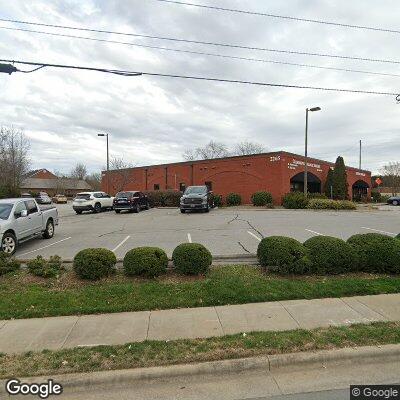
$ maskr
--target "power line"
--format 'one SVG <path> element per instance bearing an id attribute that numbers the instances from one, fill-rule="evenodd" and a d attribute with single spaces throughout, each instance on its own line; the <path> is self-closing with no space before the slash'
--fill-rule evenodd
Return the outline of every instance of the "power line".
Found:
<path id="1" fill-rule="evenodd" d="M 396 60 L 380 59 L 367 57 L 347 56 L 334 54 L 310 52 L 292 50 L 267 48 L 224 43 L 194 40 L 153 35 L 142 34 L 121 32 L 108 30 L 79 27 L 75 27 L 63 25 L 41 23 L 26 21 L 11 19 L 0 18 L 0 21 L 26 25 L 40 26 L 52 28 L 56 28 L 81 31 L 110 34 L 125 36 L 147 38 L 151 39 L 171 41 L 185 43 L 198 44 L 222 47 L 241 49 L 259 51 L 279 53 L 283 54 L 300 55 L 329 58 L 340 59 L 347 59 L 351 60 L 384 63 L 400 64 L 400 61 Z"/>
<path id="2" fill-rule="evenodd" d="M 297 66 L 301 67 L 328 70 L 366 74 L 382 76 L 400 77 L 400 74 L 351 69 L 349 68 L 341 68 L 337 67 L 321 66 L 310 64 L 295 63 L 276 60 L 269 60 L 237 56 L 220 54 L 189 50 L 179 49 L 157 46 L 133 43 L 129 42 L 118 41 L 107 39 L 94 38 L 82 36 L 56 33 L 20 28 L 4 27 L 0 25 L 0 29 L 42 34 L 52 36 L 86 40 L 91 41 L 115 44 L 127 45 L 131 46 L 154 49 L 168 51 L 198 55 L 210 56 L 214 57 L 238 60 L 256 62 L 276 64 L 282 65 Z"/>
<path id="3" fill-rule="evenodd" d="M 5 62 L 15 64 L 58 68 L 67 69 L 85 70 L 92 71 L 97 71 L 115 74 L 125 76 L 140 76 L 138 75 L 164 77 L 185 79 L 216 82 L 242 84 L 269 87 L 287 88 L 298 89 L 306 89 L 323 91 L 349 93 L 367 94 L 380 95 L 395 96 L 400 98 L 399 94 L 394 92 L 374 91 L 340 88 L 321 87 L 289 84 L 282 84 L 262 82 L 219 78 L 185 75 L 161 73 L 155 73 L 140 71 L 132 71 L 120 70 L 101 68 L 85 67 L 73 65 L 44 63 L 21 61 L 6 59 L 0 59 L 0 62 Z"/>
<path id="4" fill-rule="evenodd" d="M 161 2 L 174 4 L 179 5 L 183 5 L 206 9 L 209 9 L 217 11 L 223 11 L 244 14 L 261 16 L 279 19 L 284 19 L 288 20 L 305 22 L 342 27 L 375 31 L 399 34 L 400 30 L 377 27 L 350 24 L 331 21 L 313 19 L 290 16 L 281 15 L 262 12 L 246 10 L 227 8 L 216 6 L 212 6 L 201 4 L 186 2 L 171 0 L 154 0 Z"/>

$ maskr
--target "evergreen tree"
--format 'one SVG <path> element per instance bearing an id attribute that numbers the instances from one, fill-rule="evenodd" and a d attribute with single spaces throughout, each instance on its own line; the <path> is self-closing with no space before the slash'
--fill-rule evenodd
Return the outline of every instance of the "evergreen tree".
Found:
<path id="1" fill-rule="evenodd" d="M 336 199 L 343 200 L 348 199 L 348 191 L 347 174 L 344 161 L 342 157 L 338 155 L 335 165 L 333 173 L 333 180 L 332 178 L 333 186 L 333 198 Z"/>
<path id="2" fill-rule="evenodd" d="M 331 188 L 333 185 L 333 169 L 331 168 L 329 168 L 327 176 L 325 183 L 324 190 L 324 194 L 329 198 L 331 198 Z"/>

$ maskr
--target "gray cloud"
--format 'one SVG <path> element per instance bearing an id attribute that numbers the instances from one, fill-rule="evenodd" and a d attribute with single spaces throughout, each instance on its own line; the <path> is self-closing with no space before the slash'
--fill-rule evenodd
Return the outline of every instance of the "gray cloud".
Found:
<path id="1" fill-rule="evenodd" d="M 4 101 L 0 113 L 0 124 L 22 127 L 31 140 L 33 166 L 68 171 L 74 163 L 84 161 L 92 171 L 104 166 L 104 141 L 96 136 L 98 132 L 110 132 L 111 153 L 139 165 L 143 164 L 179 161 L 185 148 L 202 145 L 212 139 L 231 145 L 238 141 L 249 140 L 260 142 L 271 150 L 303 151 L 304 111 L 307 106 L 320 105 L 323 111 L 310 115 L 310 152 L 312 156 L 332 160 L 341 153 L 349 165 L 358 165 L 358 139 L 364 142 L 363 167 L 376 171 L 386 162 L 399 159 L 400 147 L 398 121 L 400 107 L 389 97 L 283 89 L 150 77 L 121 77 L 88 72 L 45 69 L 32 74 L 0 75 L 0 87 Z M 202 10 L 145 0 L 119 1 L 115 0 L 67 1 L 57 0 L 52 2 L 15 0 L 0 6 L 0 14 L 6 17 L 52 23 L 256 46 L 391 59 L 395 59 L 400 49 L 398 35 L 341 28 Z M 170 73 L 281 83 L 374 90 L 396 91 L 399 86 L 400 78 L 376 76 L 225 59 L 127 46 L 0 30 L 0 50 L 3 58 L 19 59 Z M 396 0 L 386 1 L 384 6 L 371 0 L 346 2 L 291 0 L 286 2 L 253 0 L 249 2 L 219 0 L 218 5 L 267 11 L 273 13 L 387 27 L 396 27 L 400 6 Z M 396 65 L 289 55 L 168 42 L 108 35 L 81 33 L 88 36 L 239 56 L 349 68 L 398 73 Z"/>

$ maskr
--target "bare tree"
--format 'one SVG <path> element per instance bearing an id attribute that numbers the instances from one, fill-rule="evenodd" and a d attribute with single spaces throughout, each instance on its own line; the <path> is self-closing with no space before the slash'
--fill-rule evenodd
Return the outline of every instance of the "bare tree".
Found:
<path id="1" fill-rule="evenodd" d="M 196 150 L 190 149 L 186 149 L 183 154 L 183 158 L 188 161 L 192 161 L 196 159 Z"/>
<path id="2" fill-rule="evenodd" d="M 22 131 L 13 128 L 1 127 L 0 130 L 0 185 L 3 189 L 4 193 L 9 194 L 16 194 L 19 190 L 19 188 L 24 176 L 28 171 L 30 163 L 28 156 L 30 145 L 28 140 Z"/>
<path id="3" fill-rule="evenodd" d="M 258 143 L 248 141 L 244 141 L 239 143 L 235 146 L 233 153 L 235 155 L 248 155 L 264 153 L 266 150 L 264 146 Z"/>
<path id="4" fill-rule="evenodd" d="M 70 173 L 70 177 L 79 180 L 84 180 L 87 174 L 87 166 L 82 163 L 77 163 Z"/>
<path id="5" fill-rule="evenodd" d="M 383 166 L 381 170 L 382 174 L 384 178 L 385 185 L 387 185 L 392 190 L 392 194 L 395 195 L 400 191 L 400 162 L 389 162 L 389 163 Z"/>
<path id="6" fill-rule="evenodd" d="M 93 189 L 96 190 L 101 190 L 101 173 L 95 172 L 94 172 L 85 177 L 86 182 L 88 182 Z"/>
<path id="7" fill-rule="evenodd" d="M 114 191 L 117 192 L 125 190 L 126 186 L 134 181 L 133 175 L 131 169 L 135 166 L 132 164 L 127 162 L 122 158 L 114 157 L 110 162 L 110 164 L 112 171 L 110 171 L 110 182 Z"/>

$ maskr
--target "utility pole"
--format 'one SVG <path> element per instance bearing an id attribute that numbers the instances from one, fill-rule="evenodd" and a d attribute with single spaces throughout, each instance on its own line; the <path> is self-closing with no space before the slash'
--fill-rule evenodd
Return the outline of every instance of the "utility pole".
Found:
<path id="1" fill-rule="evenodd" d="M 361 163 L 362 157 L 362 140 L 359 140 L 359 168 L 361 171 L 362 161 Z"/>
<path id="2" fill-rule="evenodd" d="M 308 114 L 311 110 L 311 112 L 319 111 L 322 109 L 319 107 L 315 107 L 311 108 L 306 108 L 306 113 L 305 134 L 305 159 L 304 180 L 304 193 L 305 197 L 307 197 L 308 189 Z"/>

